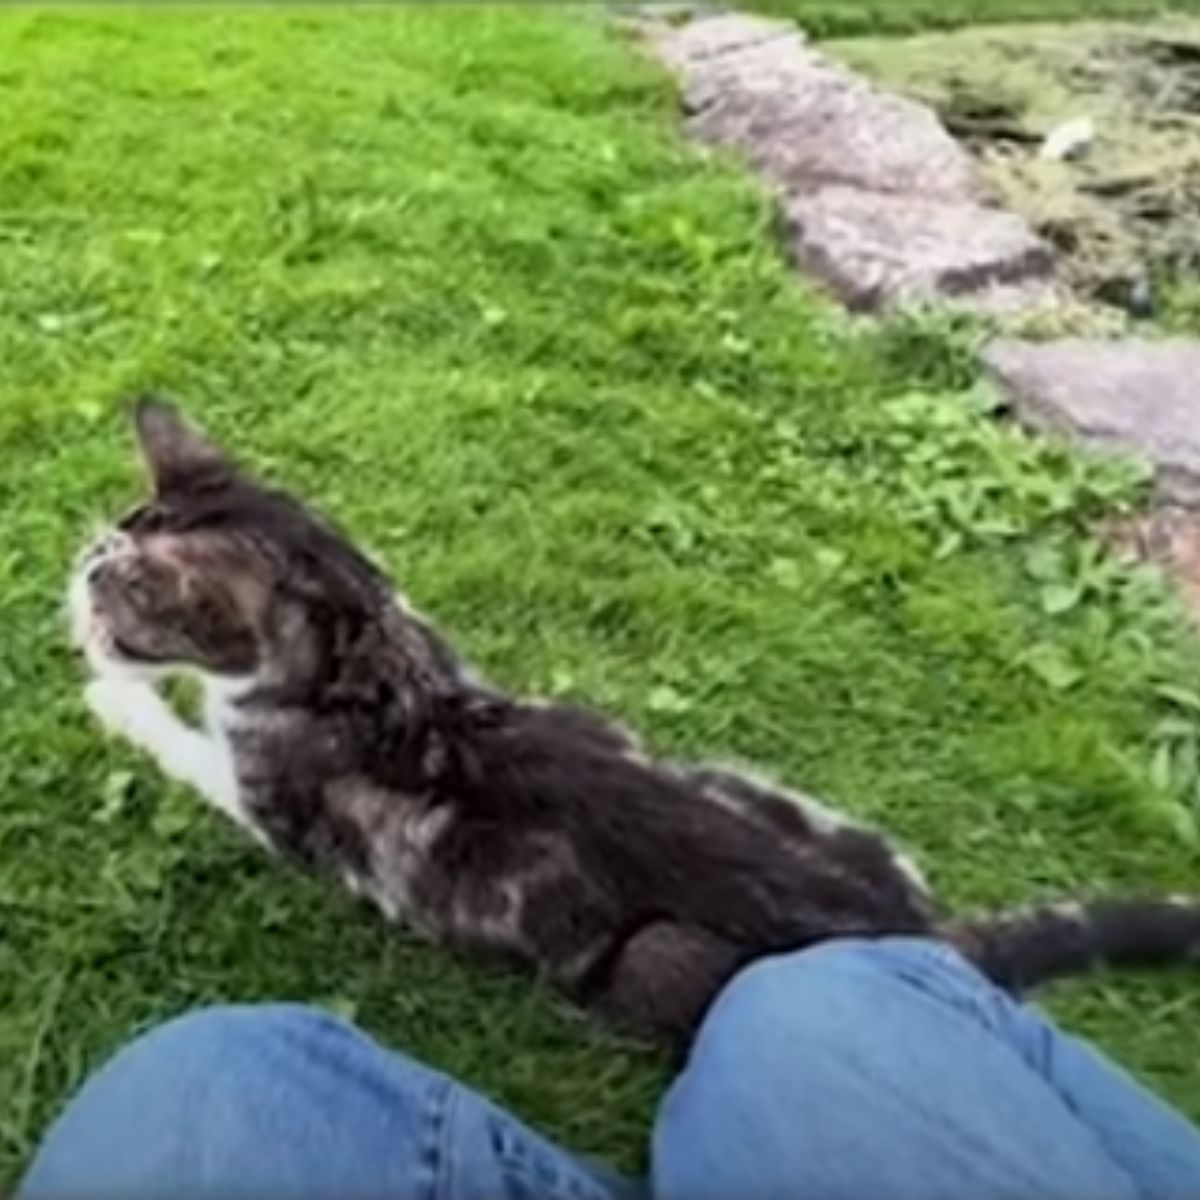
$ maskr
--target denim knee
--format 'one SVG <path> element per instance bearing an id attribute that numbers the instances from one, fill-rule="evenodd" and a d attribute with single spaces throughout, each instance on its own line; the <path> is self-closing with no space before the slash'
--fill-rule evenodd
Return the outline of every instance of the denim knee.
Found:
<path id="1" fill-rule="evenodd" d="M 216 1075 L 221 1068 L 232 1067 L 239 1073 L 252 1069 L 264 1050 L 274 1045 L 291 1043 L 340 1026 L 336 1019 L 320 1010 L 297 1004 L 270 1004 L 215 1005 L 188 1012 L 149 1029 L 120 1051 L 111 1065 L 125 1063 L 133 1069 L 154 1069 L 160 1060 L 168 1060 L 172 1071 L 196 1070 L 205 1075 Z"/>
<path id="2" fill-rule="evenodd" d="M 837 1007 L 869 997 L 875 1006 L 937 1003 L 958 1011 L 992 1032 L 1004 1031 L 1011 1019 L 1011 1003 L 952 947 L 927 938 L 890 938 L 877 940 L 847 939 L 827 942 L 802 951 L 758 961 L 736 976 L 712 1007 L 701 1031 L 701 1040 L 739 1041 L 754 1037 L 786 1015 L 792 1030 L 802 1036 L 806 1029 L 822 1028 L 824 1038 L 830 1034 L 830 1005 Z"/>
<path id="3" fill-rule="evenodd" d="M 921 939 L 830 941 L 802 951 L 759 960 L 739 973 L 712 1005 L 697 1036 L 687 1069 L 670 1091 L 663 1113 L 676 1122 L 698 1120 L 697 1109 L 708 1110 L 713 1098 L 712 1081 L 719 1079 L 726 1099 L 743 1098 L 751 1105 L 753 1092 L 783 1082 L 782 1077 L 801 1070 L 808 1081 L 832 1092 L 840 1087 L 870 1025 L 941 1000 L 928 994 L 937 990 L 939 976 L 945 974 L 951 988 L 962 971 L 968 988 L 973 986 L 972 970 L 949 949 Z"/>
<path id="4" fill-rule="evenodd" d="M 296 1005 L 274 1005 L 213 1007 L 190 1013 L 155 1027 L 122 1049 L 89 1080 L 50 1129 L 22 1187 L 22 1197 L 149 1196 L 190 1188 L 196 1195 L 222 1194 L 254 1175 L 264 1144 L 285 1130 L 311 1153 L 324 1136 L 319 1103 L 344 1058 L 351 1059 L 355 1033 L 322 1011 Z M 408 1062 L 400 1059 L 395 1068 L 409 1078 Z M 417 1083 L 421 1070 L 413 1064 L 410 1077 Z"/>
<path id="5" fill-rule="evenodd" d="M 174 1104 L 186 1104 L 189 1124 L 197 1119 L 196 1105 L 241 1106 L 258 1091 L 258 1085 L 268 1086 L 280 1063 L 298 1048 L 305 1051 L 344 1030 L 342 1023 L 320 1010 L 292 1004 L 218 1005 L 189 1012 L 151 1029 L 123 1048 L 97 1076 L 90 1087 L 107 1086 L 153 1098 L 160 1107 L 156 1119 L 165 1120 Z"/>
<path id="6" fill-rule="evenodd" d="M 878 997 L 901 989 L 931 991 L 974 984 L 972 969 L 949 948 L 924 939 L 848 940 L 830 941 L 799 952 L 758 960 L 736 976 L 711 1008 L 700 1037 L 705 1040 L 717 1037 L 735 1042 L 755 1038 L 779 1023 L 783 1014 L 794 1019 L 806 1011 L 821 1015 L 831 1001 L 843 1001 L 847 996 L 862 992 Z M 807 1022 L 795 1022 L 795 1027 L 803 1029 Z"/>
<path id="7" fill-rule="evenodd" d="M 713 1005 L 700 1030 L 688 1067 L 667 1094 L 655 1132 L 652 1159 L 656 1195 L 693 1200 L 744 1195 L 776 1200 L 944 1197 L 1130 1197 L 1130 1181 L 1049 1083 L 1032 1069 L 1004 1035 L 994 1015 L 1014 1007 L 952 949 L 927 939 L 842 941 L 756 963 L 737 977 Z"/>

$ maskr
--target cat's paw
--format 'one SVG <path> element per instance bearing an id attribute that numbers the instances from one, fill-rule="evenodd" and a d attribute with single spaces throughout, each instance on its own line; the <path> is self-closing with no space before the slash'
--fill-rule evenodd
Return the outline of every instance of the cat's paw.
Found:
<path id="1" fill-rule="evenodd" d="M 149 684 L 138 681 L 109 677 L 102 677 L 91 680 L 84 688 L 84 699 L 92 714 L 108 733 L 142 746 L 152 737 L 154 729 L 161 723 L 166 707 L 162 699 Z"/>

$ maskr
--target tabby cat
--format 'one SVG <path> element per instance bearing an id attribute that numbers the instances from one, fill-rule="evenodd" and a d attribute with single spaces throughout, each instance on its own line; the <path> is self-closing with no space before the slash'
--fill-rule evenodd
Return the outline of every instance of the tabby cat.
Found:
<path id="1" fill-rule="evenodd" d="M 382 570 L 304 504 L 255 480 L 166 404 L 152 399 L 137 404 L 134 425 L 153 480 L 152 495 L 84 552 L 70 586 L 73 629 L 93 672 L 85 698 L 103 725 L 149 753 L 166 775 L 189 785 L 274 852 L 338 878 L 381 910 L 441 943 L 523 964 L 583 1004 L 637 1030 L 683 1047 L 721 985 L 752 959 L 834 938 L 929 934 L 953 944 L 999 984 L 1015 990 L 1104 961 L 1164 962 L 1190 958 L 1200 946 L 1200 902 L 1189 898 L 1068 903 L 992 917 L 957 921 L 940 913 L 916 870 L 881 836 L 805 798 L 729 768 L 656 760 L 626 731 L 580 708 L 513 697 L 481 681 L 430 624 L 397 595 Z M 155 690 L 157 681 L 181 671 L 202 680 L 207 710 L 198 728 L 182 721 Z"/>

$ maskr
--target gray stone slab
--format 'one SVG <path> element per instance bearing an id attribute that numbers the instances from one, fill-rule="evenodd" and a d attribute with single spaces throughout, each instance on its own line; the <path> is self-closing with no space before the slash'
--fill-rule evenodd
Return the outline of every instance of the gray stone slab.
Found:
<path id="1" fill-rule="evenodd" d="M 1158 492 L 1163 501 L 1192 508 L 1200 507 L 1200 341 L 1186 340 L 1104 342 L 1075 339 L 1042 344 L 1006 339 L 993 342 L 983 353 L 984 364 L 1011 396 L 1018 417 L 1033 428 L 1067 433 L 1097 448 L 1130 451 L 1146 457 L 1154 465 Z"/>
<path id="2" fill-rule="evenodd" d="M 789 42 L 802 47 L 806 38 L 794 23 L 748 15 L 731 13 L 702 16 L 683 24 L 671 25 L 664 22 L 649 35 L 661 59 L 674 70 L 685 75 L 697 72 L 715 59 L 755 48 L 771 42 Z"/>
<path id="3" fill-rule="evenodd" d="M 977 197 L 981 187 L 972 161 L 928 107 L 883 90 L 809 47 L 798 30 L 788 24 L 741 17 L 710 17 L 662 33 L 654 40 L 657 53 L 682 79 L 689 131 L 706 142 L 737 150 L 768 180 L 790 195 L 840 182 L 875 191 L 914 193 L 949 201 Z"/>
<path id="4" fill-rule="evenodd" d="M 782 205 L 789 250 L 800 265 L 830 286 L 849 308 L 864 312 L 949 299 L 960 299 L 991 311 L 1029 308 L 1053 295 L 1053 254 L 1017 216 L 968 202 L 947 203 L 918 196 L 900 196 L 829 186 L 813 194 L 786 199 Z"/>

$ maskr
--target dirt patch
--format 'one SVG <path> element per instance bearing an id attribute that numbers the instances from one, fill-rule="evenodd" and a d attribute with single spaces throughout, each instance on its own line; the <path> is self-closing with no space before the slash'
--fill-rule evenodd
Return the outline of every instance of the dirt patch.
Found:
<path id="1" fill-rule="evenodd" d="M 1200 624 L 1200 515 L 1196 511 L 1175 506 L 1166 506 L 1144 514 L 1108 523 L 1097 531 L 1116 552 L 1137 561 L 1154 563 L 1175 580 L 1187 608 Z"/>
<path id="2" fill-rule="evenodd" d="M 1151 317 L 1180 330 L 1200 331 L 1200 144 L 1200 20 L 1183 20 L 1132 25 L 1096 24 L 989 29 L 895 40 L 830 43 L 824 49 L 875 78 L 932 106 L 950 130 L 971 148 L 998 200 L 1023 215 L 1061 252 L 1064 277 L 1082 304 L 1070 321 L 1095 329 Z M 1068 159 L 1043 157 L 1044 139 L 1069 121 L 1095 130 Z"/>

